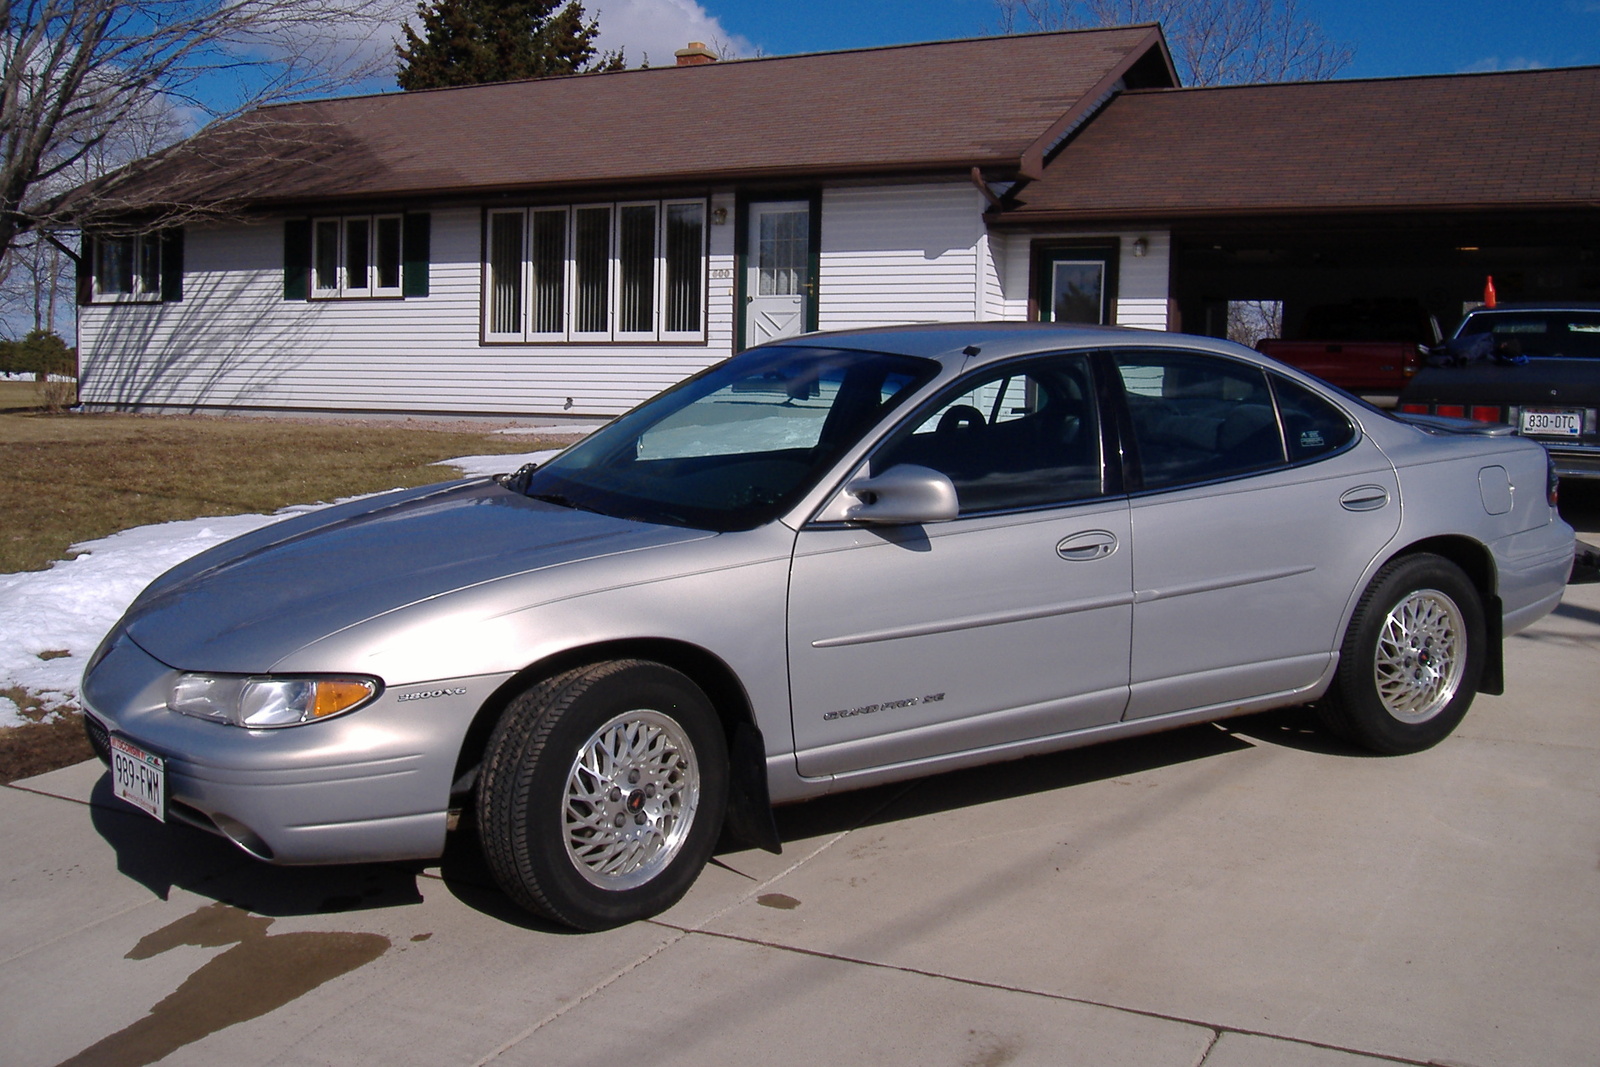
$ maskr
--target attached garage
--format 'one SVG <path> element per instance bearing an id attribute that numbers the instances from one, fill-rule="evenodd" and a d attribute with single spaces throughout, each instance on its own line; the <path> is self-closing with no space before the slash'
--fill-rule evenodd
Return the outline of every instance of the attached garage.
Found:
<path id="1" fill-rule="evenodd" d="M 1125 92 L 1114 99 L 1050 161 L 1043 179 L 1015 190 L 1006 210 L 992 214 L 990 226 L 1013 234 L 1150 230 L 1151 240 L 1170 241 L 1170 328 L 1221 336 L 1226 331 L 1228 301 L 1281 301 L 1289 333 L 1314 305 L 1361 299 L 1412 299 L 1425 305 L 1448 331 L 1492 276 L 1500 300 L 1600 300 L 1600 122 L 1600 67 L 1415 78 Z"/>

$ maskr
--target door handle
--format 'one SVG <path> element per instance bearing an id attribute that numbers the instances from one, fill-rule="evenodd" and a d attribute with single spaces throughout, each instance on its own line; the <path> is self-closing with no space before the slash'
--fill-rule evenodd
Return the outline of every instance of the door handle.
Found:
<path id="1" fill-rule="evenodd" d="M 1055 551 L 1060 558 L 1070 561 L 1090 561 L 1104 558 L 1115 552 L 1120 542 L 1114 533 L 1102 530 L 1095 530 L 1075 534 L 1061 540 L 1057 545 Z"/>
<path id="2" fill-rule="evenodd" d="M 1341 507 L 1354 512 L 1360 512 L 1377 510 L 1387 505 L 1389 501 L 1389 492 L 1385 487 L 1374 485 L 1365 485 L 1350 489 L 1341 494 L 1339 500 Z"/>

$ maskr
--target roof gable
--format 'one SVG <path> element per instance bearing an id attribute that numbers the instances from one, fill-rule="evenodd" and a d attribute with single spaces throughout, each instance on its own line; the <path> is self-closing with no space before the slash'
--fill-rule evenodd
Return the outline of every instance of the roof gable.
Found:
<path id="1" fill-rule="evenodd" d="M 524 192 L 602 184 L 696 182 L 754 177 L 803 179 L 855 173 L 892 174 L 987 167 L 1015 172 L 1036 143 L 1099 88 L 1133 72 L 1133 84 L 1172 84 L 1170 62 L 1158 27 L 1135 27 L 977 39 L 308 102 L 264 108 L 206 130 L 175 150 L 122 173 L 118 196 L 132 208 L 171 199 L 176 189 L 188 200 L 262 204 L 479 192 Z"/>

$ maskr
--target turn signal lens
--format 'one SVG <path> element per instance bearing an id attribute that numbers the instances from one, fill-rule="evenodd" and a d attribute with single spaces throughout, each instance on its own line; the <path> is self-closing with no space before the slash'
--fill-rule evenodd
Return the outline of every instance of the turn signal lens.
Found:
<path id="1" fill-rule="evenodd" d="M 361 680 L 357 681 L 338 679 L 315 681 L 311 704 L 311 718 L 322 718 L 348 710 L 364 702 L 374 695 L 375 687 L 370 681 Z"/>

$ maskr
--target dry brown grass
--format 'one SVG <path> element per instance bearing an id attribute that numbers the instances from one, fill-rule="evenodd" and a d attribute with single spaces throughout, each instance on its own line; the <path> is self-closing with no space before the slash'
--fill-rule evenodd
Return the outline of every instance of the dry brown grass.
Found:
<path id="1" fill-rule="evenodd" d="M 10 698 L 32 722 L 18 727 L 0 729 L 0 784 L 6 784 L 84 761 L 95 756 L 85 733 L 80 715 L 66 711 L 52 719 L 44 702 L 24 689 L 14 688 L 0 689 L 0 697 Z"/>
<path id="2" fill-rule="evenodd" d="M 71 544 L 139 525 L 217 515 L 271 512 L 290 504 L 309 503 L 448 479 L 454 472 L 430 464 L 459 455 L 523 452 L 554 445 L 526 437 L 420 429 L 401 423 L 350 424 L 256 419 L 14 413 L 0 416 L 0 573 L 42 569 L 52 560 L 66 558 Z"/>

